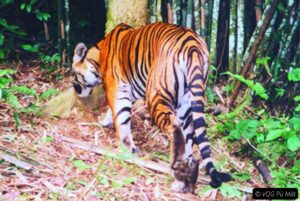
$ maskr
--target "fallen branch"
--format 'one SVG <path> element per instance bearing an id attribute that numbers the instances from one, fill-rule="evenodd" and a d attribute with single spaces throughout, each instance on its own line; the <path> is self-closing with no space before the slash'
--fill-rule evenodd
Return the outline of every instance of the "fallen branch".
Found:
<path id="1" fill-rule="evenodd" d="M 90 151 L 106 156 L 114 158 L 121 158 L 120 156 L 125 153 L 123 153 L 94 145 L 90 143 L 82 141 L 72 138 L 64 136 L 60 137 L 64 142 L 70 143 L 71 146 L 82 149 L 83 150 Z M 139 157 L 134 154 L 133 154 L 129 157 L 125 157 L 121 159 L 124 160 L 124 161 L 153 170 L 162 173 L 166 174 L 170 174 L 171 172 L 169 165 L 164 162 L 160 161 L 159 162 L 159 163 L 147 160 L 140 159 Z M 201 183 L 206 185 L 210 182 L 210 178 L 207 176 L 200 176 L 199 174 L 198 179 L 198 183 Z M 244 187 L 238 186 L 234 186 L 239 190 L 248 193 L 252 193 L 253 188 L 252 187 L 242 186 Z"/>
<path id="2" fill-rule="evenodd" d="M 30 164 L 20 160 L 15 157 L 4 153 L 0 151 L 0 158 L 1 158 L 6 161 L 15 165 L 16 166 L 26 170 L 28 170 L 32 169 L 33 165 Z"/>
<path id="3" fill-rule="evenodd" d="M 268 184 L 272 181 L 272 177 L 269 170 L 268 169 L 265 163 L 260 159 L 256 159 L 253 161 L 255 166 L 259 171 L 263 178 L 264 182 Z"/>

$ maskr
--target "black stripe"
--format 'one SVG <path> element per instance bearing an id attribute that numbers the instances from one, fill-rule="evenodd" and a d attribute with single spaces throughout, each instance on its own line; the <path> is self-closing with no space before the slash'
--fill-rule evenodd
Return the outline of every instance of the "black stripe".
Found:
<path id="1" fill-rule="evenodd" d="M 195 130 L 201 127 L 205 127 L 206 125 L 204 118 L 205 117 L 201 117 L 195 120 L 194 121 L 194 130 Z"/>
<path id="2" fill-rule="evenodd" d="M 208 140 L 206 136 L 206 131 L 203 132 L 203 133 L 196 137 L 195 138 L 194 140 L 195 144 L 199 145 L 200 144 L 204 142 L 208 142 Z"/>
<path id="3" fill-rule="evenodd" d="M 131 107 L 123 107 L 117 114 L 118 117 L 121 113 L 126 112 L 132 113 L 131 112 Z"/>
<path id="4" fill-rule="evenodd" d="M 193 118 L 192 120 L 192 115 L 190 115 L 185 122 L 183 126 L 183 128 L 184 130 L 188 128 L 188 127 L 192 122 Z"/>
<path id="5" fill-rule="evenodd" d="M 209 147 L 209 145 L 207 145 L 202 149 L 200 150 L 201 154 L 203 160 L 210 157 L 210 152 L 211 154 Z"/>
<path id="6" fill-rule="evenodd" d="M 121 125 L 125 125 L 130 121 L 130 117 L 129 116 L 126 120 L 121 123 Z"/>
<path id="7" fill-rule="evenodd" d="M 190 133 L 186 135 L 186 142 L 187 144 L 189 140 L 193 140 L 194 142 L 194 136 L 193 138 L 194 134 L 192 133 Z"/>
<path id="8" fill-rule="evenodd" d="M 189 114 L 190 116 L 191 111 L 191 107 L 188 108 L 188 109 L 182 117 L 180 117 L 181 120 L 185 120 L 188 116 Z"/>

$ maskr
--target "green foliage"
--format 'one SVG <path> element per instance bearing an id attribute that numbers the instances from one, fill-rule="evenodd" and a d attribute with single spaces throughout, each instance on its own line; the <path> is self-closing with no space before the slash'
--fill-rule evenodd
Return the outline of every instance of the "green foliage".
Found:
<path id="1" fill-rule="evenodd" d="M 87 164 L 82 161 L 84 160 L 75 160 L 74 162 L 74 166 L 80 170 L 85 170 L 90 169 L 90 165 Z"/>
<path id="2" fill-rule="evenodd" d="M 47 90 L 41 94 L 39 98 L 41 99 L 39 100 L 43 100 L 42 101 L 47 99 L 53 96 L 54 95 L 56 95 L 60 93 L 61 92 L 57 89 L 51 88 Z"/>
<path id="3" fill-rule="evenodd" d="M 293 82 L 297 82 L 300 81 L 300 68 L 295 68 L 291 70 L 288 74 L 288 80 Z"/>
<path id="4" fill-rule="evenodd" d="M 220 190 L 223 196 L 227 198 L 232 198 L 236 197 L 240 199 L 242 198 L 242 192 L 240 191 L 235 187 L 231 185 L 226 183 L 222 183 L 221 188 L 220 186 Z"/>
<path id="5" fill-rule="evenodd" d="M 224 74 L 229 75 L 233 77 L 241 82 L 245 84 L 250 88 L 255 91 L 257 95 L 261 97 L 262 99 L 267 100 L 269 97 L 266 90 L 261 84 L 257 82 L 255 83 L 254 81 L 246 79 L 242 76 L 237 74 L 234 74 L 230 72 L 226 72 L 222 74 Z"/>
<path id="6" fill-rule="evenodd" d="M 23 107 L 20 103 L 18 99 L 17 95 L 26 95 L 37 96 L 36 91 L 25 86 L 19 85 L 21 86 L 14 85 L 10 85 L 13 80 L 12 75 L 17 72 L 16 71 L 12 69 L 0 69 L 0 101 L 5 101 L 13 110 L 13 114 L 15 122 L 16 127 L 19 128 L 21 125 L 21 120 L 19 115 L 20 113 L 33 114 L 39 115 L 41 111 L 40 112 L 40 108 L 36 105 L 32 104 L 26 107 Z"/>

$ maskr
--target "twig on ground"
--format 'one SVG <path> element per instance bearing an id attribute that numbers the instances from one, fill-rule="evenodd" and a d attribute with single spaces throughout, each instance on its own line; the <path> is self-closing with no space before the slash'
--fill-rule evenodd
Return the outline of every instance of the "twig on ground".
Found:
<path id="1" fill-rule="evenodd" d="M 214 89 L 215 92 L 221 101 L 224 105 L 228 105 L 227 104 L 223 98 L 218 88 L 215 86 Z"/>
<path id="2" fill-rule="evenodd" d="M 30 164 L 26 162 L 20 160 L 15 157 L 4 153 L 0 151 L 0 158 L 2 158 L 2 159 L 15 165 L 18 167 L 22 168 L 26 170 L 28 170 L 32 169 L 33 165 Z"/>
<path id="3" fill-rule="evenodd" d="M 251 143 L 250 140 L 244 137 L 242 138 L 249 144 L 251 148 L 258 152 L 260 154 L 266 159 L 271 162 L 272 162 L 272 160 L 264 154 Z"/>

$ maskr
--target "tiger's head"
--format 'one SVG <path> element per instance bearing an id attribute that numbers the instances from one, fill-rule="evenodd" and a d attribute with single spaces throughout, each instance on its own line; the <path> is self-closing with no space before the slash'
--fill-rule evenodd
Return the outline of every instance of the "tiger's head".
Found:
<path id="1" fill-rule="evenodd" d="M 100 53 L 98 48 L 97 47 L 93 47 L 89 49 L 88 50 L 84 43 L 78 43 L 74 51 L 73 61 L 72 66 L 72 70 L 74 73 L 75 77 L 73 85 L 74 88 L 79 97 L 86 97 L 90 95 L 94 86 L 95 86 L 102 83 L 101 79 L 99 75 L 99 59 Z"/>

